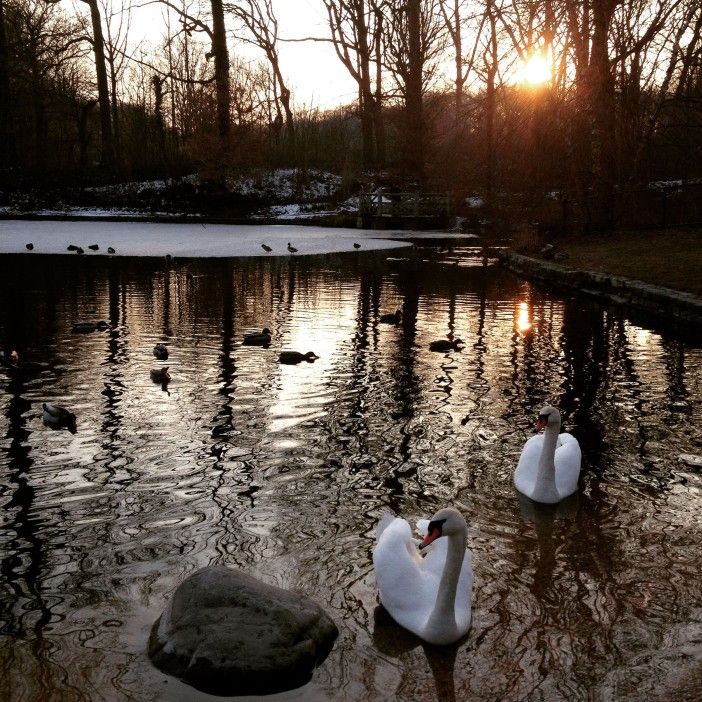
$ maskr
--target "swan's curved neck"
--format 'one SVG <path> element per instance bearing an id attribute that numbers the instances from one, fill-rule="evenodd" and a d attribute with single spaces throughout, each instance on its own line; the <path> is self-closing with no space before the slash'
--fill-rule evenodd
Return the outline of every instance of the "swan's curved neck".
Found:
<path id="1" fill-rule="evenodd" d="M 445 630 L 447 621 L 453 621 L 455 626 L 455 602 L 458 583 L 466 549 L 467 536 L 465 533 L 448 535 L 447 555 L 439 586 L 435 604 L 427 622 L 426 630 L 431 631 L 435 626 Z"/>
<path id="2" fill-rule="evenodd" d="M 556 425 L 547 425 L 544 434 L 544 438 L 538 464 L 538 469 L 536 479 L 538 484 L 555 489 L 555 453 L 559 434 L 560 426 Z"/>

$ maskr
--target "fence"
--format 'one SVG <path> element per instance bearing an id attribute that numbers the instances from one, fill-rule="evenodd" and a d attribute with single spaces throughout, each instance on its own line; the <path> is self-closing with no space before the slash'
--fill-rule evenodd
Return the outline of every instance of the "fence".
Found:
<path id="1" fill-rule="evenodd" d="M 379 189 L 371 193 L 362 193 L 359 197 L 359 215 L 366 227 L 368 219 L 375 224 L 381 223 L 380 220 L 405 220 L 447 221 L 451 212 L 451 197 L 447 194 L 411 192 L 393 192 Z"/>

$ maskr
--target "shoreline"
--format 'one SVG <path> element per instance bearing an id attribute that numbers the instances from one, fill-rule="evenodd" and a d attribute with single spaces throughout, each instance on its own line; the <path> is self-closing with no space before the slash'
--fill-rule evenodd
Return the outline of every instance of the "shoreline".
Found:
<path id="1" fill-rule="evenodd" d="M 496 252 L 502 266 L 520 276 L 570 291 L 580 293 L 609 304 L 630 309 L 676 331 L 702 339 L 702 297 L 696 295 L 622 276 L 596 271 L 572 268 L 552 262 L 534 258 L 503 249 Z"/>

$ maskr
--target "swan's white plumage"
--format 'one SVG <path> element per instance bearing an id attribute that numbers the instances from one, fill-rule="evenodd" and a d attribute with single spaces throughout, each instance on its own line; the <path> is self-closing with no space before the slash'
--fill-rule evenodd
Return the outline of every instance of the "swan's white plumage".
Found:
<path id="1" fill-rule="evenodd" d="M 514 476 L 514 485 L 518 491 L 535 501 L 550 504 L 555 503 L 574 493 L 577 489 L 581 465 L 581 451 L 577 439 L 568 433 L 558 433 L 560 429 L 560 414 L 553 408 L 548 407 L 541 410 L 540 417 L 549 411 L 550 416 L 544 434 L 531 437 L 524 445 Z M 549 466 L 540 471 L 540 466 Z"/>
<path id="2" fill-rule="evenodd" d="M 434 541 L 423 557 L 413 539 L 410 526 L 406 520 L 396 517 L 391 523 L 387 524 L 380 534 L 373 555 L 373 559 L 381 603 L 397 623 L 430 643 L 445 644 L 455 641 L 468 631 L 471 619 L 472 561 L 470 552 L 465 550 L 461 564 L 456 590 L 453 622 L 449 618 L 437 628 L 436 621 L 429 628 L 427 625 L 435 607 L 440 584 L 449 552 L 449 537 L 441 537 Z"/>

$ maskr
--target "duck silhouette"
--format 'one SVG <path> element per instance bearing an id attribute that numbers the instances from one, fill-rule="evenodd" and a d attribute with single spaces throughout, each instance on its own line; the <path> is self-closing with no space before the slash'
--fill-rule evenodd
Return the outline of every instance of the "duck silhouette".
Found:
<path id="1" fill-rule="evenodd" d="M 168 349 L 165 345 L 161 343 L 157 343 L 153 349 L 153 354 L 157 359 L 162 360 L 167 360 L 169 355 Z"/>
<path id="2" fill-rule="evenodd" d="M 310 363 L 314 362 L 315 360 L 319 358 L 314 352 L 310 351 L 304 354 L 297 351 L 281 351 L 279 355 L 279 362 L 283 364 L 297 364 L 304 360 Z"/>
<path id="3" fill-rule="evenodd" d="M 64 407 L 59 405 L 48 403 L 42 403 L 42 416 L 44 423 L 54 428 L 66 428 L 72 433 L 76 433 L 76 415 Z"/>
<path id="4" fill-rule="evenodd" d="M 153 382 L 161 384 L 167 383 L 171 380 L 171 376 L 168 371 L 169 367 L 166 366 L 161 368 L 155 368 L 150 370 L 150 376 Z"/>
<path id="5" fill-rule="evenodd" d="M 298 250 L 296 247 L 292 246 L 290 242 L 288 242 L 287 246 L 287 250 L 292 254 L 293 254 L 299 251 Z"/>
<path id="6" fill-rule="evenodd" d="M 458 338 L 454 339 L 456 340 L 442 339 L 430 342 L 429 348 L 431 351 L 440 352 L 444 352 L 448 351 L 453 350 L 459 351 L 461 349 L 458 347 L 463 345 L 462 339 Z"/>
<path id="7" fill-rule="evenodd" d="M 243 341 L 243 345 L 264 346 L 268 346 L 271 342 L 271 331 L 266 327 L 260 332 L 253 332 L 244 334 Z"/>
<path id="8" fill-rule="evenodd" d="M 270 252 L 272 251 L 272 247 L 264 243 L 265 244 L 261 244 L 261 246 L 265 252 Z"/>
<path id="9" fill-rule="evenodd" d="M 380 323 L 394 324 L 396 325 L 401 323 L 402 317 L 402 313 L 399 308 L 393 313 L 387 313 L 380 316 Z"/>
<path id="10" fill-rule="evenodd" d="M 101 319 L 100 321 L 96 322 L 77 322 L 72 325 L 72 333 L 90 333 L 96 331 L 96 330 L 103 331 L 109 328 L 109 324 Z"/>

